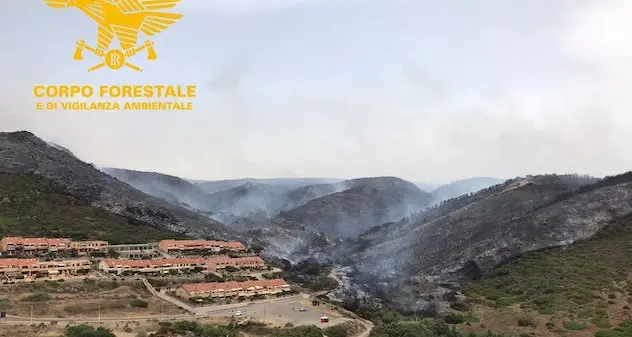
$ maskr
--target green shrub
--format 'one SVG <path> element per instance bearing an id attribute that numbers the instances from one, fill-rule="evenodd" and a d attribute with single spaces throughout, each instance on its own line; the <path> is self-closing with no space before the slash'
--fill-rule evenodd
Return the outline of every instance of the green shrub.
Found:
<path id="1" fill-rule="evenodd" d="M 584 324 L 572 321 L 566 321 L 564 324 L 564 328 L 568 330 L 579 331 L 579 330 L 583 330 L 585 327 L 585 325 Z"/>
<path id="2" fill-rule="evenodd" d="M 522 327 L 535 326 L 535 324 L 531 317 L 521 317 L 517 322 L 518 326 Z"/>
<path id="3" fill-rule="evenodd" d="M 47 293 L 37 293 L 39 294 L 34 294 L 26 297 L 22 299 L 22 301 L 27 302 L 39 302 L 48 301 L 52 299 L 52 297 Z"/>
<path id="4" fill-rule="evenodd" d="M 516 300 L 512 297 L 500 297 L 495 300 L 496 307 L 506 307 L 512 305 L 515 301 Z"/>
<path id="5" fill-rule="evenodd" d="M 454 309 L 455 310 L 465 312 L 470 310 L 471 309 L 469 304 L 463 301 L 456 301 L 450 304 L 450 308 Z"/>
<path id="6" fill-rule="evenodd" d="M 347 337 L 347 333 L 346 329 L 342 326 L 333 326 L 326 329 L 322 332 L 328 337 Z"/>
<path id="7" fill-rule="evenodd" d="M 130 304 L 132 307 L 141 308 L 147 308 L 148 306 L 148 302 L 140 299 L 135 299 L 131 301 Z"/>
<path id="8" fill-rule="evenodd" d="M 464 316 L 463 315 L 453 314 L 448 314 L 443 317 L 444 322 L 450 324 L 458 324 L 462 323 L 466 321 Z"/>
<path id="9" fill-rule="evenodd" d="M 81 325 L 73 326 L 67 328 L 65 332 L 65 337 L 117 337 L 110 330 L 103 327 L 94 328 L 86 324 Z"/>
<path id="10" fill-rule="evenodd" d="M 602 329 L 606 329 L 611 327 L 612 326 L 607 318 L 603 317 L 596 317 L 591 320 L 591 321 L 595 326 Z"/>

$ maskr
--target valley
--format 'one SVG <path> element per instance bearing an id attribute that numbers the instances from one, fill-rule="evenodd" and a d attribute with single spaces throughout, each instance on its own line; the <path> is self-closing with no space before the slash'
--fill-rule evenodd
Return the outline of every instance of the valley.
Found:
<path id="1" fill-rule="evenodd" d="M 391 336 L 462 336 L 490 332 L 499 336 L 623 336 L 631 319 L 629 298 L 632 254 L 629 235 L 632 212 L 632 174 L 626 173 L 603 178 L 572 174 L 533 175 L 509 179 L 479 178 L 466 179 L 424 191 L 420 184 L 389 176 L 347 179 L 298 178 L 197 181 L 158 173 L 95 167 L 80 160 L 67 150 L 24 132 L 0 133 L 0 233 L 2 237 L 67 238 L 74 241 L 102 240 L 115 247 L 125 244 L 150 247 L 149 252 L 103 251 L 104 256 L 88 256 L 91 278 L 10 283 L 2 284 L 0 299 L 15 321 L 29 316 L 31 306 L 35 317 L 92 323 L 96 313 L 106 318 L 146 317 L 140 325 L 162 336 L 159 323 L 164 317 L 195 321 L 199 324 L 230 324 L 236 310 L 250 321 L 239 329 L 227 326 L 221 329 L 249 336 L 299 333 L 307 336 L 310 325 L 335 335 L 329 327 L 360 322 L 338 336 L 386 337 Z M 243 274 L 232 268 L 208 270 L 217 252 L 205 251 L 218 242 L 241 242 L 245 251 L 225 252 L 227 264 L 256 257 L 265 263 Z M 261 294 L 234 293 L 226 298 L 216 285 L 201 286 L 212 282 L 227 282 L 232 288 L 281 287 L 291 295 L 253 304 L 231 298 Z M 316 318 L 330 316 L 331 325 L 322 326 Z M 171 242 L 178 248 L 172 252 L 159 242 Z M 61 262 L 63 253 L 42 257 Z M 43 297 L 37 306 L 23 299 Z M 144 279 L 156 288 L 146 288 Z M 51 329 L 63 333 L 61 325 Z M 308 314 L 297 310 L 305 306 Z"/>

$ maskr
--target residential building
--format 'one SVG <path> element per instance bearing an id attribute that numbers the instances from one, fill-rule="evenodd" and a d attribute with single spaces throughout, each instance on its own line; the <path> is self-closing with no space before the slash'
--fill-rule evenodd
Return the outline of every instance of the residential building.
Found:
<path id="1" fill-rule="evenodd" d="M 71 248 L 75 250 L 80 255 L 86 255 L 93 252 L 107 252 L 109 245 L 107 241 L 72 241 L 71 244 Z"/>
<path id="2" fill-rule="evenodd" d="M 193 270 L 196 268 L 205 268 L 206 260 L 200 257 L 198 258 L 169 258 L 145 260 L 145 259 L 136 260 L 132 259 L 108 259 L 99 262 L 99 270 L 109 273 L 114 273 L 119 274 L 124 272 L 139 273 L 168 273 L 172 270 L 178 271 Z"/>
<path id="3" fill-rule="evenodd" d="M 207 270 L 214 271 L 219 269 L 223 269 L 229 266 L 236 268 L 254 268 L 258 269 L 266 267 L 265 261 L 259 256 L 232 258 L 224 256 L 220 257 L 216 257 L 210 258 L 206 261 Z"/>
<path id="4" fill-rule="evenodd" d="M 130 244 L 114 245 L 110 245 L 109 248 L 119 254 L 119 258 L 126 259 L 149 259 L 158 258 L 162 255 L 157 251 L 158 243 L 148 243 L 146 244 Z"/>
<path id="5" fill-rule="evenodd" d="M 4 258 L 6 259 L 0 259 L 0 276 L 10 277 L 20 275 L 28 276 L 59 275 L 75 275 L 89 272 L 91 268 L 91 264 L 89 260 L 85 259 L 72 259 L 52 261 L 39 261 L 35 259 Z"/>
<path id="6" fill-rule="evenodd" d="M 270 280 L 253 281 L 239 282 L 218 282 L 208 283 L 186 284 L 176 290 L 176 294 L 182 298 L 189 299 L 195 297 L 211 297 L 218 298 L 238 296 L 251 297 L 257 295 L 270 295 L 290 291 L 290 286 L 284 279 L 274 279 Z"/>
<path id="7" fill-rule="evenodd" d="M 46 275 L 70 275 L 85 274 L 89 272 L 91 268 L 91 264 L 90 260 L 86 259 L 67 259 L 69 260 L 47 261 L 39 261 L 38 263 L 39 273 Z"/>
<path id="8" fill-rule="evenodd" d="M 241 252 L 246 250 L 246 247 L 240 242 L 210 241 L 212 240 L 162 240 L 159 244 L 159 249 L 164 252 L 170 252 L 175 251 L 179 252 L 194 251 L 209 251 L 218 252 L 222 250 L 226 250 L 236 252 Z"/>
<path id="9" fill-rule="evenodd" d="M 0 240 L 0 249 L 3 254 L 10 255 L 17 253 L 34 254 L 44 252 L 53 252 L 70 250 L 71 246 L 72 240 L 67 238 L 34 238 L 12 237 L 5 237 Z"/>

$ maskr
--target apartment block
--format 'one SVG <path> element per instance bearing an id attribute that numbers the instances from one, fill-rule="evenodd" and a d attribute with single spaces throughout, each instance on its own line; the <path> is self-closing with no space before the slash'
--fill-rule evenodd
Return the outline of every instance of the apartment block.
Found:
<path id="1" fill-rule="evenodd" d="M 5 237 L 0 240 L 0 250 L 7 255 L 12 255 L 18 252 L 29 254 L 34 254 L 42 252 L 53 252 L 70 250 L 71 246 L 72 240 L 67 238 L 34 238 L 12 237 Z"/>
<path id="2" fill-rule="evenodd" d="M 212 240 L 162 240 L 159 244 L 159 249 L 164 252 L 206 251 L 218 252 L 222 250 L 227 250 L 235 252 L 241 252 L 246 250 L 246 247 L 240 242 L 210 241 Z"/>
<path id="3" fill-rule="evenodd" d="M 119 257 L 125 259 L 149 259 L 158 258 L 162 255 L 157 251 L 158 243 L 147 243 L 145 244 L 130 244 L 114 245 L 110 245 L 109 248 L 119 254 Z"/>
<path id="4" fill-rule="evenodd" d="M 99 263 L 99 270 L 109 273 L 114 273 L 119 274 L 128 271 L 134 273 L 168 273 L 172 270 L 179 271 L 192 270 L 196 268 L 205 268 L 206 260 L 203 258 L 172 258 L 170 259 L 158 259 L 144 260 L 122 259 L 110 259 L 104 260 Z"/>
<path id="5" fill-rule="evenodd" d="M 107 252 L 109 245 L 107 241 L 72 241 L 71 244 L 71 248 L 77 251 L 79 255 L 86 255 L 93 252 Z"/>
<path id="6" fill-rule="evenodd" d="M 223 256 L 225 257 L 219 257 L 209 258 L 206 262 L 207 269 L 211 271 L 215 271 L 219 269 L 223 269 L 229 266 L 236 268 L 253 268 L 258 269 L 266 267 L 265 261 L 261 258 L 257 256 L 249 257 L 244 257 L 232 258 Z"/>
<path id="7" fill-rule="evenodd" d="M 91 264 L 89 260 L 85 259 L 75 259 L 52 261 L 40 261 L 36 259 L 28 259 L 7 258 L 3 259 L 0 259 L 0 276 L 8 277 L 22 275 L 26 276 L 65 275 L 75 275 L 89 272 L 91 268 Z"/>
<path id="8" fill-rule="evenodd" d="M 186 284 L 176 290 L 176 294 L 182 298 L 189 299 L 193 297 L 211 297 L 218 298 L 238 296 L 251 297 L 257 295 L 270 295 L 290 291 L 290 286 L 284 279 L 273 279 L 271 280 L 236 282 L 219 282 L 191 284 Z"/>

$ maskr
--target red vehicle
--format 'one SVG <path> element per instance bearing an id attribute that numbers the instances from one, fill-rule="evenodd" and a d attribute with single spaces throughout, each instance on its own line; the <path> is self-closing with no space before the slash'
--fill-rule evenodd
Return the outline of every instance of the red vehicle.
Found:
<path id="1" fill-rule="evenodd" d="M 329 322 L 329 318 L 327 316 L 323 316 L 320 318 L 320 322 L 323 323 L 327 323 Z"/>

